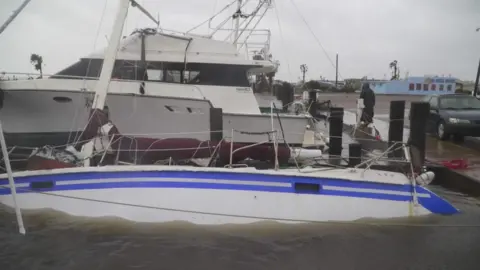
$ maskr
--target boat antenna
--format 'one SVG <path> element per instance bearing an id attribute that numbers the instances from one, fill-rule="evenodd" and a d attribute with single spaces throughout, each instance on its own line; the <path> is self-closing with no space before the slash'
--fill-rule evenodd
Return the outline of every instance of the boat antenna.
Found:
<path id="1" fill-rule="evenodd" d="M 160 25 L 160 15 L 161 14 L 157 13 L 157 22 L 158 20 L 157 28 L 157 32 L 162 33 L 163 31 L 163 30 Z"/>
<path id="2" fill-rule="evenodd" d="M 258 5 L 254 11 L 250 14 L 245 16 L 246 17 L 250 17 L 250 19 L 244 27 L 240 33 L 238 33 L 239 28 L 235 30 L 236 38 L 235 36 L 234 44 L 237 44 L 238 40 L 242 35 L 248 27 L 260 10 L 265 3 L 268 3 L 266 2 L 260 1 Z M 259 21 L 258 19 L 255 25 L 254 25 L 253 29 L 256 29 L 256 27 L 264 16 L 268 10 L 268 4 L 267 7 L 261 15 Z M 250 34 L 254 31 L 251 31 L 249 35 L 250 37 Z M 247 36 L 246 41 L 248 38 Z M 238 21 L 238 16 L 237 19 Z"/>
<path id="3" fill-rule="evenodd" d="M 158 28 L 160 24 L 159 19 L 155 19 L 148 11 L 134 0 L 130 0 L 132 7 L 136 7 L 137 8 L 143 13 L 150 19 L 154 22 L 156 23 L 156 24 Z"/>
<path id="4" fill-rule="evenodd" d="M 17 16 L 27 5 L 31 0 L 25 0 L 12 14 L 3 24 L 0 28 L 0 35 L 8 26 Z"/>
<path id="5" fill-rule="evenodd" d="M 237 44 L 237 41 L 239 37 L 239 31 L 241 10 L 242 4 L 242 0 L 237 0 L 237 10 L 234 16 L 235 16 L 235 24 L 234 35 L 234 39 L 233 43 L 236 47 Z"/>
<path id="6" fill-rule="evenodd" d="M 185 32 L 187 33 L 191 32 L 200 27 L 206 23 L 208 22 L 209 23 L 220 14 L 222 13 L 236 2 L 238 0 L 234 0 L 228 4 L 222 9 L 206 20 L 190 29 L 187 31 Z"/>

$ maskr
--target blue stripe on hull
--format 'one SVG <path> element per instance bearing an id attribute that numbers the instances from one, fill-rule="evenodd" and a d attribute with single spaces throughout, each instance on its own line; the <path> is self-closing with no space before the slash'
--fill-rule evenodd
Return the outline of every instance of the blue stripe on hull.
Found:
<path id="1" fill-rule="evenodd" d="M 178 188 L 201 189 L 237 190 L 244 191 L 277 192 L 275 193 L 296 193 L 292 187 L 279 187 L 271 186 L 249 185 L 205 183 L 177 182 L 143 182 L 139 181 L 137 182 L 119 182 L 97 183 L 80 184 L 58 185 L 52 188 L 46 189 L 41 189 L 42 192 L 55 191 L 83 190 L 100 189 L 131 188 Z M 384 200 L 403 201 L 407 201 L 412 200 L 412 196 L 406 195 L 384 194 L 362 192 L 327 190 L 322 190 L 317 193 L 310 192 L 305 194 L 323 195 L 364 198 Z M 27 193 L 33 190 L 30 188 L 18 188 L 16 193 Z M 0 195 L 10 194 L 10 190 L 6 188 L 1 190 L 0 191 Z"/>
<path id="2" fill-rule="evenodd" d="M 147 171 L 143 172 L 92 172 L 70 173 L 54 175 L 46 175 L 19 177 L 15 178 L 15 183 L 24 183 L 48 181 L 56 181 L 54 182 L 65 181 L 94 179 L 147 178 L 172 178 L 195 179 L 213 179 L 268 182 L 279 183 L 292 183 L 294 182 L 309 183 L 339 187 L 352 188 L 373 189 L 377 190 L 394 191 L 412 192 L 412 187 L 409 185 L 403 185 L 376 183 L 346 180 L 331 178 L 323 178 L 303 176 L 269 175 L 254 173 L 244 173 L 212 172 L 172 171 L 165 171 L 151 172 Z M 8 179 L 0 180 L 0 185 L 8 185 Z M 416 192 L 428 194 L 426 190 L 418 190 Z"/>
<path id="3" fill-rule="evenodd" d="M 251 173 L 194 172 L 162 171 L 160 172 L 91 172 L 22 177 L 15 178 L 16 184 L 49 181 L 57 182 L 96 179 L 118 179 L 119 182 L 95 183 L 85 183 L 57 185 L 50 189 L 41 189 L 41 191 L 58 191 L 127 188 L 179 188 L 202 189 L 235 190 L 286 193 L 297 193 L 293 187 L 294 183 L 314 183 L 327 187 L 371 189 L 377 192 L 330 190 L 320 188 L 319 192 L 308 192 L 308 194 L 346 197 L 396 201 L 412 201 L 412 195 L 392 194 L 385 194 L 380 192 L 411 192 L 413 188 L 411 185 L 401 185 L 370 183 L 336 179 L 289 176 L 274 176 Z M 427 189 L 417 186 L 417 194 L 429 194 L 430 198 L 418 198 L 420 204 L 433 213 L 440 214 L 453 214 L 459 212 L 452 205 Z M 196 179 L 212 179 L 250 181 L 258 183 L 254 185 L 242 184 L 214 183 L 182 182 L 181 178 Z M 180 181 L 142 181 L 142 178 L 176 178 Z M 287 183 L 291 186 L 259 185 L 258 181 L 276 183 Z M 18 193 L 30 193 L 30 188 L 17 188 Z M 0 195 L 10 194 L 10 190 L 6 188 L 0 188 Z M 137 181 L 121 182 L 122 178 L 130 178 L 137 179 Z M 1 180 L 0 185 L 8 184 L 8 180 Z"/>

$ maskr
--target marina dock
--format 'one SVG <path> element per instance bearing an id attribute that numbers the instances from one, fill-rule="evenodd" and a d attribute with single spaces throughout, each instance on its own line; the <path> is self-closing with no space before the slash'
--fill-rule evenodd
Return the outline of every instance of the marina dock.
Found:
<path id="1" fill-rule="evenodd" d="M 434 183 L 439 184 L 447 188 L 474 196 L 480 196 L 480 138 L 466 137 L 464 142 L 455 142 L 451 140 L 441 141 L 436 138 L 432 135 L 428 134 L 426 138 L 426 165 L 433 168 L 436 172 L 436 179 Z M 366 148 L 372 148 L 384 150 L 388 147 L 388 135 L 390 102 L 396 100 L 405 100 L 405 106 L 403 139 L 405 143 L 408 138 L 410 130 L 410 124 L 409 115 L 411 102 L 420 102 L 423 96 L 392 95 L 378 95 L 377 93 L 374 120 L 374 124 L 380 135 L 380 141 L 376 142 L 372 141 L 373 137 L 367 136 L 361 132 L 356 132 L 354 137 Z M 326 100 L 331 100 L 332 106 L 339 107 L 343 107 L 345 112 L 344 119 L 344 130 L 348 133 L 353 133 L 353 129 L 356 121 L 356 112 L 358 93 L 329 93 L 319 95 L 319 101 Z M 456 161 L 464 159 L 469 166 L 465 168 L 450 169 L 443 165 L 446 162 Z"/>

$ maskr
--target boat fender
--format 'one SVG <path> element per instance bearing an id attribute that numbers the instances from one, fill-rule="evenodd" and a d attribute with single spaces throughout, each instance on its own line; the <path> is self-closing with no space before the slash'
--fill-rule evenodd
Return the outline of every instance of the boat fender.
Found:
<path id="1" fill-rule="evenodd" d="M 100 128 L 99 136 L 98 136 L 93 139 L 94 145 L 94 149 L 98 151 L 105 151 L 112 152 L 113 150 L 111 145 L 110 138 L 109 139 L 110 132 L 114 126 L 111 122 L 108 122 Z"/>
<path id="2" fill-rule="evenodd" d="M 423 173 L 422 173 L 415 178 L 416 183 L 421 186 L 425 186 L 428 185 L 434 180 L 435 176 L 434 172 L 430 171 L 428 171 Z"/>
<path id="3" fill-rule="evenodd" d="M 319 158 L 322 157 L 322 151 L 318 149 L 297 148 L 291 148 L 290 151 L 291 151 L 290 155 L 289 162 L 293 162 L 297 161 L 298 162 L 303 162 L 309 160 L 314 160 L 315 158 Z"/>

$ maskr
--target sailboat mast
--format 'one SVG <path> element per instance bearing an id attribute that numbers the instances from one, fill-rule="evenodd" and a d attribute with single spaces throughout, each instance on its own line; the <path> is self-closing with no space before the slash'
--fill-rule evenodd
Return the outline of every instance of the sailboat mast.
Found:
<path id="1" fill-rule="evenodd" d="M 120 0 L 119 7 L 112 31 L 106 51 L 104 59 L 102 68 L 99 79 L 95 87 L 95 97 L 93 103 L 92 109 L 98 109 L 103 110 L 104 107 L 109 85 L 111 78 L 116 58 L 116 55 L 119 48 L 122 35 L 123 31 L 124 23 L 128 13 L 128 9 L 130 4 L 130 0 Z"/>
<path id="2" fill-rule="evenodd" d="M 8 18 L 0 28 L 0 35 L 8 26 L 17 16 L 27 5 L 31 0 L 25 0 L 20 6 L 19 8 L 14 11 L 12 15 Z"/>
<path id="3" fill-rule="evenodd" d="M 239 33 L 240 17 L 241 12 L 242 0 L 238 0 L 237 3 L 237 10 L 236 14 L 237 16 L 235 21 L 234 38 L 233 44 L 236 45 L 237 45 L 238 37 Z"/>

